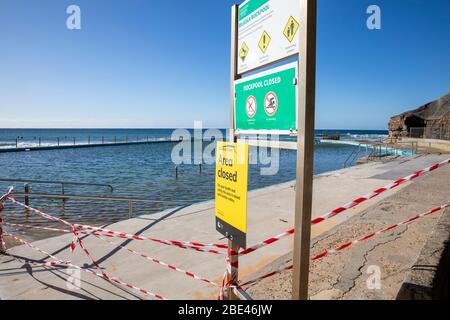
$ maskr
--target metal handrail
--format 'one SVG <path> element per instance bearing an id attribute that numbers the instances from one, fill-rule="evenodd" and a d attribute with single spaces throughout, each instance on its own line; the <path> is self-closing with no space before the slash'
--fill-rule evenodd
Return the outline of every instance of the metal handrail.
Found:
<path id="1" fill-rule="evenodd" d="M 153 200 L 140 198 L 124 197 L 107 197 L 93 196 L 71 195 L 45 194 L 40 194 L 28 193 L 14 193 L 13 196 L 16 197 L 23 197 L 26 205 L 29 205 L 29 198 L 40 198 L 57 199 L 61 199 L 64 201 L 69 199 L 84 200 L 112 201 L 128 202 L 128 214 L 129 218 L 133 218 L 133 203 L 139 202 L 142 203 L 162 203 L 160 204 L 168 203 L 179 206 L 186 205 L 190 202 L 187 200 L 183 202 L 181 201 L 175 201 Z"/>
<path id="2" fill-rule="evenodd" d="M 356 150 L 353 150 L 349 157 L 348 157 L 344 163 L 344 168 L 347 167 L 347 164 L 351 158 L 352 160 L 354 159 L 354 155 L 356 152 Z M 350 162 L 351 164 L 351 161 Z"/>
<path id="3" fill-rule="evenodd" d="M 21 179 L 13 179 L 5 178 L 7 179 L 0 178 L 0 182 L 16 182 L 25 183 L 46 184 L 57 184 L 61 185 L 63 191 L 64 189 L 64 185 L 70 185 L 89 186 L 93 186 L 109 188 L 112 193 L 114 189 L 112 185 L 107 184 L 91 183 L 74 182 L 60 181 L 49 181 L 43 180 Z"/>
<path id="4" fill-rule="evenodd" d="M 45 198 L 66 199 L 88 200 L 111 201 L 122 201 L 120 202 L 129 201 L 137 202 L 160 203 L 186 203 L 191 201 L 189 200 L 182 201 L 178 200 L 153 200 L 141 198 L 127 197 L 107 197 L 95 196 L 73 195 L 66 195 L 50 194 L 28 193 L 13 193 L 12 195 L 15 197 Z"/>

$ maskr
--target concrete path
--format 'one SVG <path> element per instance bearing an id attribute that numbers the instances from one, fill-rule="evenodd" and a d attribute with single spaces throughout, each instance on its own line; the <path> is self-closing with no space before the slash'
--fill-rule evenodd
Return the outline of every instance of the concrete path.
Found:
<path id="1" fill-rule="evenodd" d="M 335 299 L 390 300 L 395 299 L 402 284 L 434 228 L 442 213 L 441 211 L 412 224 L 400 227 L 362 243 L 356 245 L 337 254 L 333 254 L 311 264 L 310 283 L 310 299 Z M 446 166 L 419 178 L 409 185 L 379 202 L 343 223 L 316 237 L 312 243 L 312 255 L 317 254 L 381 229 L 406 220 L 411 217 L 447 203 L 450 199 L 450 166 Z M 261 299 L 291 299 L 291 272 L 284 272 L 247 289 L 253 297 Z M 258 273 L 265 274 L 293 262 L 289 253 Z M 373 273 L 380 271 L 380 287 L 373 286 Z M 411 162 L 411 167 L 426 164 L 426 157 Z M 402 173 L 402 167 L 393 167 L 390 172 L 394 175 Z M 368 280 L 372 286 L 367 285 Z"/>
<path id="2" fill-rule="evenodd" d="M 28 269 L 10 257 L 4 256 L 0 258 L 0 299 L 138 299 L 142 296 L 93 276 L 81 274 L 81 290 L 74 290 L 65 282 L 68 277 L 66 269 Z M 125 281 L 162 295 L 170 299 L 216 299 L 219 289 L 190 278 L 114 247 L 92 236 L 83 238 L 84 243 L 107 273 L 119 277 Z M 430 155 L 416 157 L 409 160 L 401 159 L 386 164 L 380 163 L 373 163 L 334 172 L 316 177 L 314 181 L 314 201 L 313 206 L 314 216 L 318 216 L 370 191 L 385 185 L 397 177 L 401 169 L 408 173 L 446 159 L 445 156 Z M 185 208 L 166 211 L 158 214 L 146 215 L 109 226 L 110 229 L 164 239 L 226 243 L 215 230 L 214 221 L 214 202 L 210 201 Z M 293 183 L 286 183 L 254 191 L 249 193 L 249 211 L 248 243 L 253 244 L 293 227 L 294 193 Z M 219 283 L 225 271 L 225 257 L 176 248 L 145 241 L 136 241 L 112 239 L 113 241 Z M 241 277 L 245 278 L 262 268 L 290 252 L 292 248 L 292 238 L 288 238 L 242 258 L 240 262 Z M 89 262 L 78 248 L 72 257 L 67 247 L 72 237 L 67 235 L 35 242 L 35 245 L 55 255 L 61 259 L 67 259 L 80 266 L 90 266 Z M 405 187 L 408 183 L 377 198 L 371 200 L 313 229 L 313 236 L 319 235 Z M 40 261 L 46 257 L 24 246 L 18 246 L 8 251 L 12 255 Z"/>

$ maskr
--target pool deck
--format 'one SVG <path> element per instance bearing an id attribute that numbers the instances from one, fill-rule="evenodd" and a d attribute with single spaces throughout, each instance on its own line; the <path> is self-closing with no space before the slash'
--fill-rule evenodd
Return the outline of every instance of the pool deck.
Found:
<path id="1" fill-rule="evenodd" d="M 134 292 L 85 273 L 81 273 L 81 289 L 75 290 L 67 286 L 66 280 L 69 276 L 65 269 L 53 268 L 37 268 L 32 270 L 8 256 L 0 256 L 0 299 L 141 299 L 145 297 Z M 125 281 L 171 299 L 216 299 L 219 292 L 218 288 L 188 277 L 181 273 L 176 272 L 119 249 L 92 236 L 84 236 L 83 242 L 107 273 L 119 277 Z M 314 178 L 313 216 L 318 216 L 339 206 L 413 172 L 447 159 L 448 155 L 422 155 L 409 158 L 402 158 L 386 163 L 374 162 L 321 175 Z M 214 216 L 214 202 L 210 201 L 183 208 L 169 210 L 156 214 L 142 216 L 110 225 L 109 229 L 163 239 L 222 243 L 226 241 L 215 231 Z M 294 183 L 290 182 L 250 192 L 248 202 L 248 243 L 253 244 L 293 227 L 294 207 Z M 110 240 L 216 282 L 220 283 L 225 270 L 225 257 L 167 246 L 147 241 L 126 240 L 114 238 Z M 292 236 L 240 259 L 240 276 L 246 278 L 257 271 L 289 253 L 292 249 Z M 69 234 L 59 237 L 33 242 L 36 246 L 49 252 L 64 260 L 70 260 L 80 267 L 90 263 L 78 247 L 73 256 L 67 248 L 73 238 Z M 368 201 L 344 213 L 313 228 L 313 238 L 318 236 L 415 182 L 412 181 Z M 45 259 L 44 255 L 24 246 L 17 246 L 8 251 L 10 255 L 36 260 Z"/>

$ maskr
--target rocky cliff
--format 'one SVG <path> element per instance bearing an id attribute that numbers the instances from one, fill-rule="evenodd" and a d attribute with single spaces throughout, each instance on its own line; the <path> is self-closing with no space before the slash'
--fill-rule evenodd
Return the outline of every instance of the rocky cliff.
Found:
<path id="1" fill-rule="evenodd" d="M 421 130 L 419 129 L 430 131 L 437 130 L 441 133 L 442 129 L 449 130 L 450 128 L 450 92 L 448 94 L 432 102 L 426 104 L 416 109 L 392 117 L 389 123 L 389 133 L 391 137 L 403 137 L 408 136 L 415 130 Z"/>

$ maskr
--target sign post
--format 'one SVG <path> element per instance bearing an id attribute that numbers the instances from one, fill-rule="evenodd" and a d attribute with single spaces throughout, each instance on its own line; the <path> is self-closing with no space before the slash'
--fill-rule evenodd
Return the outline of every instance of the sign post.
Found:
<path id="1" fill-rule="evenodd" d="M 233 5 L 231 11 L 231 32 L 230 55 L 230 117 L 229 140 L 231 142 L 236 142 L 236 139 L 234 131 L 235 125 L 235 120 L 234 109 L 235 99 L 234 82 L 240 78 L 238 71 L 238 63 L 237 59 L 238 51 L 238 18 L 239 5 Z M 228 240 L 228 262 L 226 282 L 232 285 L 237 285 L 239 273 L 238 272 L 239 263 L 237 254 L 232 253 L 239 253 L 239 246 L 231 240 Z M 226 298 L 229 300 L 238 300 L 237 296 L 234 292 L 232 288 L 228 287 L 226 294 Z"/>
<path id="2" fill-rule="evenodd" d="M 293 300 L 308 300 L 308 294 L 309 268 L 310 254 L 311 221 L 312 211 L 313 173 L 314 137 L 315 113 L 315 93 L 316 59 L 316 26 L 317 0 L 300 0 L 300 49 L 298 58 L 299 68 L 299 89 L 298 93 L 299 97 L 299 105 L 298 120 L 299 128 L 298 132 L 297 163 L 296 195 L 295 204 L 295 227 L 293 261 L 294 266 L 293 271 L 293 287 L 292 296 Z"/>
<path id="3" fill-rule="evenodd" d="M 232 6 L 230 97 L 230 142 L 235 142 L 238 134 L 297 134 L 297 172 L 295 206 L 295 235 L 294 242 L 293 299 L 307 300 L 308 296 L 308 287 L 310 247 L 314 144 L 315 96 L 316 20 L 317 0 L 246 0 L 240 5 Z M 238 265 L 239 237 L 229 241 L 229 267 L 227 271 L 227 283 L 232 286 L 238 283 Z M 299 58 L 297 62 L 285 65 L 240 79 L 243 75 L 295 57 Z M 236 295 L 228 288 L 228 299 L 236 299 Z"/>

